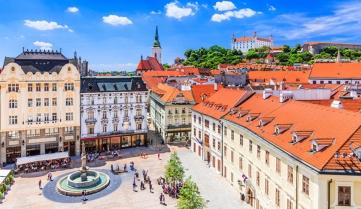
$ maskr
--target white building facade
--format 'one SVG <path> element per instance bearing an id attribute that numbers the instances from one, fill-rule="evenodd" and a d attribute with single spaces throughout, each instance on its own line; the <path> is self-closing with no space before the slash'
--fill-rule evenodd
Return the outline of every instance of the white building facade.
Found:
<path id="1" fill-rule="evenodd" d="M 80 117 L 79 113 L 80 99 L 80 74 L 75 65 L 60 52 L 54 51 L 29 51 L 27 50 L 15 58 L 6 58 L 2 72 L 0 74 L 0 93 L 1 97 L 0 116 L 1 114 L 0 127 L 0 163 L 11 163 L 15 162 L 16 158 L 21 157 L 51 153 L 62 151 L 69 151 L 70 155 L 80 155 Z"/>
<path id="2" fill-rule="evenodd" d="M 81 111 L 81 139 L 85 144 L 87 150 L 92 151 L 106 151 L 129 147 L 147 145 L 147 134 L 148 128 L 147 119 L 147 112 L 148 90 L 140 77 L 82 77 L 80 113 Z"/>
<path id="3" fill-rule="evenodd" d="M 262 46 L 270 47 L 270 49 L 273 45 L 273 41 L 272 37 L 266 38 L 257 37 L 256 33 L 255 32 L 254 36 L 246 37 L 232 38 L 231 49 L 236 50 L 242 51 L 243 53 L 247 53 L 250 49 L 254 49 L 264 47 Z"/>

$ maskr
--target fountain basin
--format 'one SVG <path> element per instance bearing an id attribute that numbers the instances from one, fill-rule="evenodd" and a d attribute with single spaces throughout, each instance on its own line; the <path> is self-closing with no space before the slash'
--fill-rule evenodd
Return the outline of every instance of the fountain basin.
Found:
<path id="1" fill-rule="evenodd" d="M 91 171 L 87 170 L 89 171 L 76 171 L 60 179 L 57 183 L 56 187 L 58 192 L 64 195 L 71 196 L 81 196 L 83 191 L 85 190 L 87 194 L 92 194 L 98 192 L 102 190 L 108 186 L 110 182 L 110 179 L 108 175 L 102 172 L 95 171 Z M 87 177 L 85 181 L 83 180 L 82 179 L 82 174 L 86 174 Z"/>

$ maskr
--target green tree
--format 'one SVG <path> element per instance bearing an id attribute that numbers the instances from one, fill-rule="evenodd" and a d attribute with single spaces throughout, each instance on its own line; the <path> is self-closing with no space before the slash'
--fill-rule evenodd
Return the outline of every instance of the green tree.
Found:
<path id="1" fill-rule="evenodd" d="M 291 51 L 290 47 L 288 45 L 284 45 L 283 48 L 283 52 L 286 53 L 290 53 Z"/>
<path id="2" fill-rule="evenodd" d="M 170 67 L 170 65 L 166 63 L 164 63 L 163 66 L 164 69 L 169 69 Z"/>
<path id="3" fill-rule="evenodd" d="M 173 152 L 170 157 L 165 169 L 165 178 L 168 183 L 172 183 L 179 182 L 183 181 L 184 175 L 184 169 L 180 160 L 176 152 Z"/>
<path id="4" fill-rule="evenodd" d="M 202 209 L 206 206 L 205 202 L 203 198 L 200 194 L 199 190 L 195 182 L 192 181 L 190 177 L 185 181 L 185 182 L 183 186 L 180 191 L 179 198 L 177 202 L 177 208 L 180 209 Z"/>

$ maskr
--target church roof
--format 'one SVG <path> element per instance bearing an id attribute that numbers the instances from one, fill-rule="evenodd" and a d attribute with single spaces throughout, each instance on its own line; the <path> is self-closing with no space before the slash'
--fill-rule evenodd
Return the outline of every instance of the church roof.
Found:
<path id="1" fill-rule="evenodd" d="M 163 67 L 155 57 L 148 57 L 145 59 L 141 58 L 140 62 L 139 62 L 136 70 L 139 71 L 163 71 L 164 69 Z"/>
<path id="2" fill-rule="evenodd" d="M 161 48 L 161 43 L 160 45 L 158 30 L 158 26 L 156 26 L 156 30 L 154 40 L 153 47 L 157 47 Z"/>

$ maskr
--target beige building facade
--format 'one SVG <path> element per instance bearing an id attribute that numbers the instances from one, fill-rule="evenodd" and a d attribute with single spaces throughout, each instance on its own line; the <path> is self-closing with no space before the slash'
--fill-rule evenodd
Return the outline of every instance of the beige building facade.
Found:
<path id="1" fill-rule="evenodd" d="M 25 51 L 15 58 L 6 58 L 3 69 L 0 75 L 0 90 L 1 100 L 0 105 L 0 163 L 14 163 L 17 157 L 22 157 L 62 151 L 69 151 L 69 155 L 80 155 L 80 75 L 76 66 L 59 52 L 40 51 L 36 52 Z"/>

